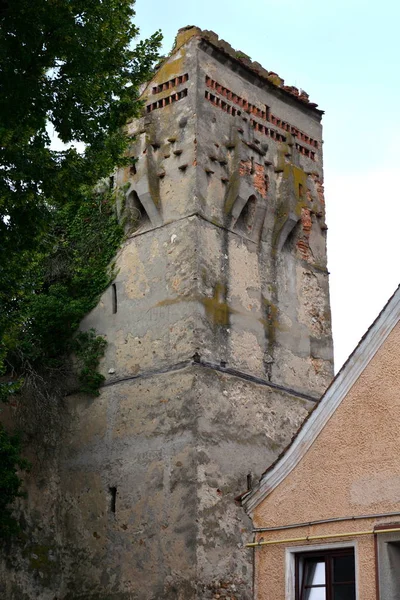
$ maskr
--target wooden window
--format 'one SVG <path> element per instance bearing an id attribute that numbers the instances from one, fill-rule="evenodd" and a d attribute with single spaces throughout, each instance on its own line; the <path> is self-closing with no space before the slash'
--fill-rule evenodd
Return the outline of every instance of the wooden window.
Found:
<path id="1" fill-rule="evenodd" d="M 295 596 L 296 600 L 356 600 L 355 569 L 354 551 L 353 548 L 346 548 L 317 552 L 313 552 L 296 555 L 295 572 Z"/>

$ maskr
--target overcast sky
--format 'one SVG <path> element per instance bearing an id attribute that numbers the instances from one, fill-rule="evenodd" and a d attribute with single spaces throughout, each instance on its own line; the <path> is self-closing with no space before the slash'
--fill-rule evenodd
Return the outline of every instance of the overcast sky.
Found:
<path id="1" fill-rule="evenodd" d="M 336 372 L 346 359 L 399 283 L 398 263 L 400 202 L 400 184 L 397 143 L 400 132 L 400 3 L 394 0 L 375 2 L 371 0 L 216 0 L 136 0 L 136 23 L 141 29 L 141 37 L 146 37 L 160 28 L 164 35 L 164 53 L 170 52 L 178 28 L 194 24 L 204 29 L 211 29 L 237 49 L 241 50 L 268 69 L 277 72 L 288 84 L 304 89 L 326 114 L 323 119 L 324 133 L 324 161 L 328 230 L 328 264 L 331 274 L 330 281 Z"/>

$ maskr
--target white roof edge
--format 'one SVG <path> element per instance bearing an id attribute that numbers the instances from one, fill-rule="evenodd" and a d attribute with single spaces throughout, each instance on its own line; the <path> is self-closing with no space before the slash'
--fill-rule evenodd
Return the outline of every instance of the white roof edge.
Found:
<path id="1" fill-rule="evenodd" d="M 400 285 L 337 375 L 330 386 L 322 397 L 318 405 L 304 424 L 292 443 L 270 471 L 266 472 L 254 490 L 244 497 L 242 503 L 247 513 L 251 516 L 252 512 L 258 505 L 274 488 L 278 486 L 295 467 L 306 453 L 356 381 L 400 319 Z"/>

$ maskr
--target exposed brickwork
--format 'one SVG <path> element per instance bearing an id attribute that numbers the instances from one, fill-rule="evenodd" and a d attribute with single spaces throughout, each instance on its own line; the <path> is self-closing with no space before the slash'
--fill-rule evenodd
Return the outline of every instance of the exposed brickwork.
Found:
<path id="1" fill-rule="evenodd" d="M 251 174 L 252 164 L 250 160 L 246 161 L 241 160 L 239 167 L 239 175 L 242 176 L 250 175 Z"/>
<path id="2" fill-rule="evenodd" d="M 319 147 L 318 142 L 302 131 L 285 121 L 270 113 L 269 107 L 265 105 L 265 109 L 262 109 L 250 103 L 245 99 L 239 96 L 209 77 L 210 76 L 206 76 L 205 81 L 207 87 L 213 90 L 218 94 L 226 98 L 243 109 L 246 112 L 269 122 L 283 129 L 299 139 L 315 148 Z M 218 99 L 215 103 L 219 106 Z M 208 98 L 206 93 L 206 98 Z"/>
<path id="3" fill-rule="evenodd" d="M 152 88 L 152 94 L 157 94 L 167 90 L 178 86 L 185 82 L 189 80 L 189 76 L 186 72 L 186 74 L 176 77 L 160 84 Z"/>
<path id="4" fill-rule="evenodd" d="M 304 260 L 309 260 L 310 256 L 309 238 L 311 232 L 312 224 L 311 211 L 307 208 L 302 208 L 301 213 L 301 220 L 302 236 L 297 242 L 296 246 L 301 258 Z"/>
<path id="5" fill-rule="evenodd" d="M 286 137 L 277 131 L 264 125 L 253 119 L 250 119 L 250 126 L 256 131 L 276 141 L 284 143 L 288 140 Z M 240 116 L 241 112 L 231 105 L 206 90 L 205 93 L 205 98 L 214 105 L 233 116 Z M 303 155 L 313 160 L 315 160 L 316 153 L 315 152 L 296 143 L 295 148 Z"/>
<path id="6" fill-rule="evenodd" d="M 297 143 L 296 142 L 295 147 L 301 154 L 310 158 L 313 160 L 315 160 L 315 152 L 314 152 L 303 146 Z"/>
<path id="7" fill-rule="evenodd" d="M 241 177 L 244 176 L 253 175 L 253 184 L 255 189 L 263 198 L 267 197 L 269 181 L 268 176 L 265 172 L 265 168 L 264 165 L 257 163 L 253 163 L 251 160 L 245 161 L 242 160 L 239 165 L 239 174 Z"/>
<path id="8" fill-rule="evenodd" d="M 250 123 L 250 124 L 254 130 L 263 134 L 279 142 L 283 142 L 283 143 L 287 141 L 286 137 L 275 130 L 271 128 L 269 128 L 263 125 L 252 119 L 251 118 Z"/>
<path id="9" fill-rule="evenodd" d="M 301 222 L 303 230 L 304 233 L 309 234 L 311 230 L 312 226 L 312 222 L 310 210 L 307 208 L 302 208 L 301 215 Z"/>
<path id="10" fill-rule="evenodd" d="M 308 261 L 309 257 L 309 246 L 307 242 L 307 241 L 302 238 L 303 239 L 298 240 L 296 246 L 300 255 L 300 256 L 303 260 Z"/>
<path id="11" fill-rule="evenodd" d="M 231 116 L 241 115 L 241 111 L 238 110 L 234 107 L 225 102 L 213 94 L 212 94 L 207 91 L 205 93 L 205 98 L 211 102 L 211 103 L 220 108 L 229 114 L 233 115 Z"/>
<path id="12" fill-rule="evenodd" d="M 157 109 L 162 108 L 175 102 L 187 96 L 188 92 L 187 88 L 183 90 L 175 93 L 167 97 L 161 99 L 146 106 L 146 112 L 149 113 Z"/>
<path id="13" fill-rule="evenodd" d="M 313 177 L 316 183 L 316 188 L 319 201 L 323 207 L 325 204 L 324 191 L 324 187 L 323 182 L 319 179 L 317 175 L 314 175 Z"/>
<path id="14" fill-rule="evenodd" d="M 265 107 L 265 110 L 258 108 L 254 105 L 250 103 L 246 100 L 235 94 L 231 91 L 217 82 L 206 76 L 206 86 L 214 90 L 219 94 L 225 97 L 229 100 L 241 107 L 247 112 L 254 115 L 267 120 L 267 116 L 269 111 L 269 107 Z"/>
<path id="15" fill-rule="evenodd" d="M 268 188 L 268 176 L 266 175 L 264 166 L 256 163 L 254 166 L 254 187 L 260 194 L 263 198 L 267 198 Z"/>

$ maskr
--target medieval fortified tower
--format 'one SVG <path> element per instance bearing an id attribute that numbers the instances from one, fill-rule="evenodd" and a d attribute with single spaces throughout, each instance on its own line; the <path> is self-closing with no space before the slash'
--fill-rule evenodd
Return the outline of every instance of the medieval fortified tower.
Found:
<path id="1" fill-rule="evenodd" d="M 82 325 L 106 336 L 108 346 L 101 370 L 107 378 L 99 398 L 76 397 L 70 400 L 74 419 L 72 432 L 63 443 L 55 493 L 42 480 L 29 490 L 29 512 L 39 519 L 44 510 L 51 512 L 53 537 L 33 562 L 28 555 L 25 576 L 11 571 L 8 599 L 179 600 L 222 598 L 249 600 L 252 596 L 252 553 L 242 545 L 252 539 L 250 521 L 235 501 L 280 453 L 332 378 L 332 344 L 326 260 L 326 231 L 323 189 L 321 111 L 300 92 L 208 32 L 189 27 L 179 31 L 174 48 L 143 91 L 144 116 L 129 124 L 134 165 L 117 173 L 114 184 L 125 194 L 119 210 L 127 216 L 131 231 L 117 258 L 117 278 Z"/>

